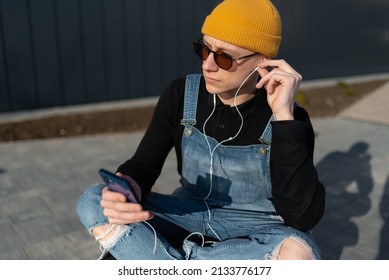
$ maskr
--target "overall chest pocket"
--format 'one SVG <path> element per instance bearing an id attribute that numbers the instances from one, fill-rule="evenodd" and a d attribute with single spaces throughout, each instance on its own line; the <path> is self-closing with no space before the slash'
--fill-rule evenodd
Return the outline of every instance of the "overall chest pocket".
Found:
<path id="1" fill-rule="evenodd" d="M 235 203 L 251 203 L 260 199 L 267 199 L 271 197 L 271 189 L 269 163 L 269 152 L 264 153 L 260 151 L 261 146 L 255 145 L 246 147 L 232 147 L 226 146 L 222 147 L 215 152 L 213 164 L 212 191 L 209 198 L 212 200 Z"/>

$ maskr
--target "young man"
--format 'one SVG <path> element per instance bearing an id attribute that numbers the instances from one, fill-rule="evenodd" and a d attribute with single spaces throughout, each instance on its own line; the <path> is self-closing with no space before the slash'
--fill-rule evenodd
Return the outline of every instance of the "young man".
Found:
<path id="1" fill-rule="evenodd" d="M 203 61 L 202 67 L 203 75 L 190 75 L 186 78 L 173 81 L 160 98 L 149 126 L 135 154 L 118 168 L 117 175 L 129 180 L 129 175 L 140 186 L 139 193 L 142 203 L 129 203 L 122 194 L 110 191 L 103 185 L 95 185 L 87 189 L 78 202 L 77 210 L 83 224 L 100 243 L 104 255 L 109 252 L 116 259 L 320 259 L 320 253 L 310 231 L 321 219 L 324 209 L 325 189 L 319 181 L 313 162 L 314 135 L 308 114 L 304 109 L 295 105 L 295 96 L 302 78 L 286 61 L 272 59 L 277 53 L 281 39 L 281 21 L 278 11 L 269 0 L 225 0 L 218 5 L 206 19 L 202 28 L 203 38 L 194 42 L 194 50 Z M 165 159 L 173 146 L 176 152 L 181 185 L 171 196 L 150 192 L 160 173 Z"/>

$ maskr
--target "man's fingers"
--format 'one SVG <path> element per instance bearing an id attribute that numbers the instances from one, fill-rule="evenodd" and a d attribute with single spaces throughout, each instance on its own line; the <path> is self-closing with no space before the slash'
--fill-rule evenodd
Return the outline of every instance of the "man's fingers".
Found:
<path id="1" fill-rule="evenodd" d="M 102 198 L 103 200 L 107 200 L 121 202 L 126 202 L 127 199 L 126 199 L 125 195 L 122 194 L 118 192 L 114 192 L 109 190 L 108 187 L 105 187 L 102 192 Z"/>
<path id="2" fill-rule="evenodd" d="M 259 68 L 263 68 L 270 67 L 274 69 L 276 69 L 278 68 L 283 71 L 291 73 L 297 73 L 296 70 L 291 67 L 285 60 L 281 59 L 277 60 L 266 60 L 262 62 L 258 65 Z"/>

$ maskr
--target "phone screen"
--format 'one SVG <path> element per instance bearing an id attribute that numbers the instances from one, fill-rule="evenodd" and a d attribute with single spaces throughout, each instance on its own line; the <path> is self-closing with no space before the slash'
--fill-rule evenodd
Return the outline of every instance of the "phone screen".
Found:
<path id="1" fill-rule="evenodd" d="M 111 191 L 118 192 L 124 194 L 129 202 L 138 203 L 139 203 L 139 200 L 131 184 L 136 184 L 136 182 L 132 180 L 134 182 L 131 182 L 131 183 L 124 179 L 118 176 L 111 172 L 104 169 L 99 169 L 99 173 L 104 182 Z"/>

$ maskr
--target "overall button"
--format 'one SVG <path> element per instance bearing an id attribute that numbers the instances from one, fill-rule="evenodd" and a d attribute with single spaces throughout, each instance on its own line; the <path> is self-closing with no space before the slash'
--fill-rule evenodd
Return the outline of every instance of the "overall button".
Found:
<path id="1" fill-rule="evenodd" d="M 191 128 L 185 128 L 184 132 L 185 136 L 190 137 L 192 134 L 193 133 Z"/>
<path id="2" fill-rule="evenodd" d="M 259 154 L 262 156 L 266 155 L 267 151 L 264 147 L 260 147 L 262 148 L 259 148 Z"/>

